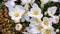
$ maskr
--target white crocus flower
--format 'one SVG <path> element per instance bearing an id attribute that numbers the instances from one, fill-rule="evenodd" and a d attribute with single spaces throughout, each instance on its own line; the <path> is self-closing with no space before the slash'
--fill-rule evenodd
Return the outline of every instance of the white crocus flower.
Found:
<path id="1" fill-rule="evenodd" d="M 20 20 L 22 16 L 24 13 L 23 7 L 19 5 L 15 5 L 17 6 L 14 8 L 10 8 L 9 11 L 9 16 L 10 14 L 12 21 L 13 19 L 15 23 L 20 22 Z"/>
<path id="2" fill-rule="evenodd" d="M 21 0 L 23 5 L 24 4 L 34 3 L 35 0 Z"/>
<path id="3" fill-rule="evenodd" d="M 44 27 L 40 25 L 36 26 L 29 28 L 26 29 L 27 31 L 33 34 L 35 34 L 40 33 L 43 29 L 44 31 Z"/>
<path id="4" fill-rule="evenodd" d="M 25 20 L 29 22 L 30 19 L 28 15 L 29 9 L 28 10 L 29 6 L 27 3 L 24 7 L 24 13 L 21 19 L 21 22 L 24 22 Z"/>
<path id="5" fill-rule="evenodd" d="M 43 19 L 42 26 L 44 26 L 46 28 L 52 26 L 52 20 L 48 19 L 50 18 L 44 17 Z"/>
<path id="6" fill-rule="evenodd" d="M 49 16 L 51 16 L 52 18 L 52 15 L 53 17 L 56 12 L 57 8 L 58 7 L 54 6 L 49 8 L 48 7 L 48 11 L 47 9 Z"/>
<path id="7" fill-rule="evenodd" d="M 59 21 L 59 16 L 53 16 L 52 21 L 53 19 L 53 23 L 58 23 Z"/>
<path id="8" fill-rule="evenodd" d="M 15 28 L 18 32 L 19 31 L 22 29 L 22 25 L 20 24 L 16 24 Z"/>
<path id="9" fill-rule="evenodd" d="M 31 17 L 35 17 L 39 19 L 43 17 L 42 12 L 41 14 L 41 9 L 39 8 L 37 4 L 34 3 L 32 6 L 32 7 L 28 15 Z"/>
<path id="10" fill-rule="evenodd" d="M 40 33 L 43 34 L 55 34 L 57 33 L 53 31 L 55 30 L 50 27 L 49 27 L 45 29 Z"/>
<path id="11" fill-rule="evenodd" d="M 31 18 L 30 21 L 30 26 L 37 25 L 41 24 L 42 20 L 41 22 L 41 19 L 35 18 Z M 32 25 L 32 24 L 33 24 L 34 25 Z"/>

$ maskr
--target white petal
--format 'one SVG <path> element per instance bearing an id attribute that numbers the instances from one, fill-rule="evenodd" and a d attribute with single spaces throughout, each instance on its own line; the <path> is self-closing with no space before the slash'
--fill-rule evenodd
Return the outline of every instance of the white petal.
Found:
<path id="1" fill-rule="evenodd" d="M 30 23 L 29 26 L 32 27 L 37 26 L 33 23 Z"/>
<path id="2" fill-rule="evenodd" d="M 43 20 L 48 20 L 48 17 L 44 17 Z"/>
<path id="3" fill-rule="evenodd" d="M 30 17 L 27 15 L 26 14 L 25 18 L 28 23 L 30 21 Z"/>
<path id="4" fill-rule="evenodd" d="M 43 16 L 42 12 L 40 15 L 39 13 L 38 19 L 41 19 Z"/>
<path id="5" fill-rule="evenodd" d="M 35 8 L 39 6 L 35 3 L 31 6 Z"/>
<path id="6" fill-rule="evenodd" d="M 38 28 L 33 27 L 31 30 L 32 33 L 41 33 L 36 29 Z"/>
<path id="7" fill-rule="evenodd" d="M 26 21 L 25 20 L 25 16 L 22 16 L 21 21 L 22 22 Z"/>
<path id="8" fill-rule="evenodd" d="M 58 23 L 59 21 L 59 16 L 54 16 L 53 19 L 53 23 Z"/>
<path id="9" fill-rule="evenodd" d="M 58 7 L 55 6 L 48 8 L 48 11 L 47 9 L 49 16 L 53 17 L 52 16 L 56 13 L 57 8 Z"/>
<path id="10" fill-rule="evenodd" d="M 15 23 L 21 22 L 20 21 L 20 20 L 13 17 L 11 17 L 12 21 L 13 19 Z"/>
<path id="11" fill-rule="evenodd" d="M 50 0 L 54 2 L 59 2 L 59 0 Z"/>
<path id="12" fill-rule="evenodd" d="M 56 32 L 52 31 L 51 34 L 56 34 Z"/>
<path id="13" fill-rule="evenodd" d="M 24 8 L 27 10 L 28 10 L 29 6 L 28 4 L 25 4 Z"/>
<path id="14" fill-rule="evenodd" d="M 31 27 L 28 27 L 26 29 L 29 33 L 31 29 Z"/>
<path id="15" fill-rule="evenodd" d="M 23 4 L 27 4 L 32 3 L 30 4 L 34 3 L 35 0 L 20 0 L 23 2 L 21 4 L 25 5 Z"/>
<path id="16" fill-rule="evenodd" d="M 11 1 L 7 1 L 5 4 L 8 8 L 16 6 L 15 5 L 15 3 Z"/>
<path id="17" fill-rule="evenodd" d="M 16 23 L 20 22 L 20 20 L 14 20 L 15 24 Z"/>
<path id="18" fill-rule="evenodd" d="M 53 22 L 53 18 L 49 18 L 49 21 L 52 23 Z"/>

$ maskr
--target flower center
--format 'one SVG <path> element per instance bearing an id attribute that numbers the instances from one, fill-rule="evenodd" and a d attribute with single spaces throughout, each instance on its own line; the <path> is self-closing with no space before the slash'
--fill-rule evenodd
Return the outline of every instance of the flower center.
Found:
<path id="1" fill-rule="evenodd" d="M 44 22 L 44 25 L 48 26 L 48 21 L 46 19 Z"/>
<path id="2" fill-rule="evenodd" d="M 39 20 L 36 18 L 35 20 L 37 25 L 39 22 Z"/>
<path id="3" fill-rule="evenodd" d="M 14 15 L 16 17 L 20 16 L 18 15 L 20 14 L 16 12 Z"/>
<path id="4" fill-rule="evenodd" d="M 38 27 L 38 31 L 40 31 L 44 28 L 41 26 L 40 26 Z"/>
<path id="5" fill-rule="evenodd" d="M 38 15 L 38 11 L 36 10 L 32 13 L 34 13 L 34 15 Z"/>
<path id="6" fill-rule="evenodd" d="M 51 34 L 51 30 L 45 29 L 47 30 L 43 33 L 46 34 Z"/>

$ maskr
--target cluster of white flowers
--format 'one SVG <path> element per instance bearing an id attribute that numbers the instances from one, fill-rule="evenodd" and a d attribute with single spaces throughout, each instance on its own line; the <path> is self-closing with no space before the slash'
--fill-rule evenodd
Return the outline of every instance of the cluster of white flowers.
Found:
<path id="1" fill-rule="evenodd" d="M 24 22 L 26 20 L 28 22 L 30 22 L 29 27 L 26 28 L 27 32 L 23 32 L 23 34 L 56 34 L 56 32 L 54 32 L 54 28 L 52 27 L 52 23 L 58 23 L 59 21 L 59 16 L 58 16 L 53 15 L 56 13 L 57 7 L 56 6 L 50 7 L 47 9 L 47 12 L 50 17 L 48 18 L 49 17 L 44 17 L 42 16 L 44 16 L 41 12 L 42 12 L 42 11 L 36 3 L 33 2 L 36 0 L 20 0 L 22 1 L 21 5 L 16 5 L 15 2 L 17 0 L 9 0 L 5 3 L 5 7 L 6 5 L 9 9 L 9 16 L 10 16 L 12 20 L 14 20 L 15 23 Z M 58 0 L 39 0 L 43 3 L 41 4 L 45 4 L 49 2 L 49 1 L 58 2 L 60 1 Z M 19 31 L 22 29 L 22 25 L 20 24 L 16 24 L 15 28 L 18 32 Z M 29 11 L 29 4 L 31 4 L 32 7 Z M 43 21 L 42 19 L 41 21 L 41 19 L 43 17 Z M 24 6 L 23 7 L 23 5 L 24 5 Z M 31 18 L 30 19 L 30 17 L 31 17 Z"/>

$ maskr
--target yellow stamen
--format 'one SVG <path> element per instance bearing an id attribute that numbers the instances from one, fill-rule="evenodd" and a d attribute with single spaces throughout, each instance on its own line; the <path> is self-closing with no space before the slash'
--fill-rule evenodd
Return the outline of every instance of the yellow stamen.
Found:
<path id="1" fill-rule="evenodd" d="M 36 20 L 36 24 L 38 24 L 40 22 L 36 17 L 35 22 Z"/>
<path id="2" fill-rule="evenodd" d="M 34 13 L 34 15 L 38 15 L 38 11 L 36 10 L 32 13 Z"/>
<path id="3" fill-rule="evenodd" d="M 40 31 L 44 28 L 41 26 L 40 26 L 38 27 L 38 31 Z"/>
<path id="4" fill-rule="evenodd" d="M 45 29 L 47 30 L 43 33 L 46 34 L 51 34 L 51 30 Z"/>
<path id="5" fill-rule="evenodd" d="M 16 12 L 14 15 L 16 17 L 20 16 L 18 15 L 20 14 Z"/>
<path id="6" fill-rule="evenodd" d="M 44 22 L 44 25 L 48 26 L 48 21 L 46 19 Z"/>

